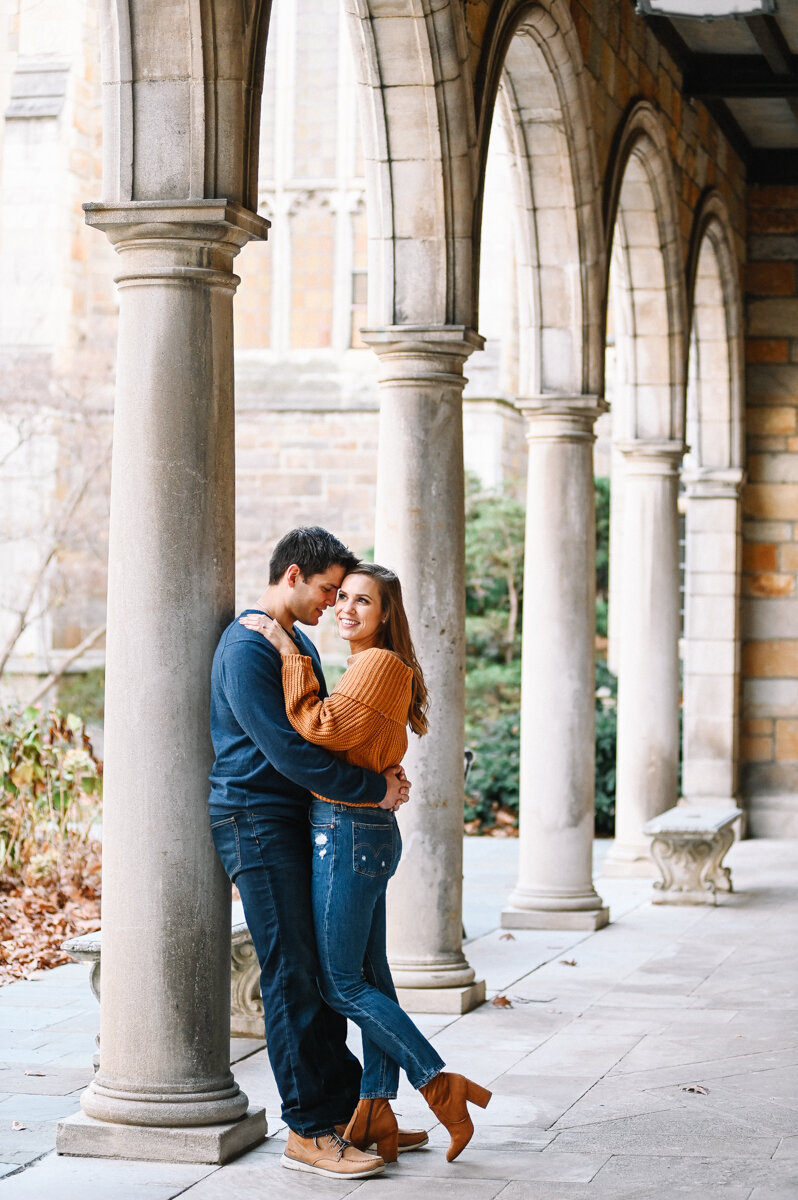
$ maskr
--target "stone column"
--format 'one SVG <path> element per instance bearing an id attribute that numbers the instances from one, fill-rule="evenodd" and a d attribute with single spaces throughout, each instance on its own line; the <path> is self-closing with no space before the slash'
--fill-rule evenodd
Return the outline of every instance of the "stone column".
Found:
<path id="1" fill-rule="evenodd" d="M 592 883 L 592 850 L 594 830 L 595 598 L 595 520 L 592 452 L 595 420 L 608 406 L 595 396 L 539 396 L 516 401 L 526 417 L 526 435 L 529 448 L 526 524 L 522 678 L 519 879 L 501 919 L 504 928 L 598 929 L 607 923 L 609 915 Z"/>
<path id="2" fill-rule="evenodd" d="M 484 1000 L 485 982 L 477 980 L 462 951 L 462 882 L 465 620 L 464 493 L 462 414 L 463 366 L 470 353 L 484 344 L 480 336 L 464 326 L 432 327 L 395 326 L 363 334 L 380 359 L 381 412 L 378 469 L 375 558 L 399 573 L 415 645 L 430 695 L 430 732 L 421 739 L 412 734 L 405 765 L 413 786 L 411 803 L 403 808 L 400 823 L 405 852 L 389 891 L 388 953 L 401 1001 L 412 1011 L 464 1012 Z"/>
<path id="3" fill-rule="evenodd" d="M 740 495 L 744 474 L 741 468 L 701 468 L 681 474 L 687 495 L 687 539 L 685 597 L 683 745 L 682 791 L 685 804 L 730 808 L 737 807 L 740 646 L 739 612 L 740 600 Z"/>
<path id="4" fill-rule="evenodd" d="M 609 876 L 654 874 L 647 840 L 641 829 L 649 819 L 676 805 L 678 797 L 679 711 L 679 561 L 678 472 L 685 445 L 679 441 L 636 441 L 620 444 L 624 459 L 624 526 L 619 661 L 618 730 L 615 845 L 604 863 L 603 874 Z"/>
<path id="5" fill-rule="evenodd" d="M 82 1098 L 83 1114 L 59 1127 L 59 1153 L 219 1163 L 264 1138 L 266 1127 L 263 1109 L 252 1110 L 229 1070 L 231 891 L 211 842 L 207 816 L 208 774 L 212 760 L 208 721 L 211 657 L 234 604 L 233 295 L 238 282 L 231 261 L 248 238 L 265 238 L 269 223 L 225 199 L 87 206 L 87 221 L 106 232 L 120 257 L 118 355 L 110 522 L 104 835 L 102 989 L 99 1071 Z"/>

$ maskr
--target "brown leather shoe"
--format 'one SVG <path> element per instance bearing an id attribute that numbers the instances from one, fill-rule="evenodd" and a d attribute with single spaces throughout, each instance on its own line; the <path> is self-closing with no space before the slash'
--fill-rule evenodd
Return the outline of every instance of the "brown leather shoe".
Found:
<path id="1" fill-rule="evenodd" d="M 391 1109 L 389 1101 L 384 1099 L 361 1099 L 350 1122 L 345 1126 L 336 1126 L 336 1132 L 359 1148 L 365 1150 L 375 1148 L 386 1163 L 394 1161 L 399 1153 L 420 1149 L 429 1143 L 427 1130 L 405 1130 L 397 1126 L 396 1119 Z M 391 1138 L 395 1130 L 396 1142 L 395 1147 Z"/>
<path id="2" fill-rule="evenodd" d="M 405 1130 L 398 1128 L 398 1144 L 397 1148 L 399 1153 L 421 1149 L 429 1143 L 429 1136 L 427 1130 Z"/>
<path id="3" fill-rule="evenodd" d="M 293 1131 L 289 1130 L 286 1146 L 280 1164 L 289 1169 L 333 1177 L 362 1178 L 380 1174 L 385 1170 L 385 1161 L 379 1156 L 362 1152 L 344 1140 L 336 1133 L 307 1138 L 301 1137 Z"/>
<path id="4" fill-rule="evenodd" d="M 474 1127 L 467 1108 L 467 1101 L 486 1108 L 492 1094 L 489 1090 L 458 1074 L 441 1072 L 419 1089 L 433 1112 L 450 1134 L 450 1144 L 446 1155 L 447 1161 L 452 1162 L 462 1151 L 473 1136 Z"/>

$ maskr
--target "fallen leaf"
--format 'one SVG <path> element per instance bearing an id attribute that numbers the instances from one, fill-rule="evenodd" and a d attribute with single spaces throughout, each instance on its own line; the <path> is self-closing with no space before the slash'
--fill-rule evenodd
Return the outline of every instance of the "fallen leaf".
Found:
<path id="1" fill-rule="evenodd" d="M 577 964 L 577 962 L 574 958 L 569 960 L 560 960 L 562 965 L 566 965 L 570 967 L 575 967 Z"/>
<path id="2" fill-rule="evenodd" d="M 27 1076 L 45 1077 L 46 1073 L 42 1071 L 31 1069 L 26 1069 L 24 1073 Z"/>
<path id="3" fill-rule="evenodd" d="M 512 1002 L 504 995 L 496 995 L 492 1001 L 492 1005 L 501 1008 L 512 1008 L 513 1006 Z"/>
<path id="4" fill-rule="evenodd" d="M 499 935 L 499 940 L 516 940 L 513 934 L 509 932 L 506 932 Z"/>
<path id="5" fill-rule="evenodd" d="M 704 1086 L 700 1084 L 686 1084 L 684 1085 L 680 1085 L 680 1090 L 689 1093 L 704 1095 L 708 1095 L 708 1089 Z"/>
<path id="6" fill-rule="evenodd" d="M 14 1131 L 18 1131 L 26 1129 L 26 1126 L 19 1121 L 15 1120 L 11 1122 L 11 1129 Z"/>

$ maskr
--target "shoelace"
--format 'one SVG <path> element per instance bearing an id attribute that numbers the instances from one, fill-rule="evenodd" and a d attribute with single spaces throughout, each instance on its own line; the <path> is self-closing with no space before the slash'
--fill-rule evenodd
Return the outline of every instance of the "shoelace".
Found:
<path id="1" fill-rule="evenodd" d="M 335 1148 L 337 1151 L 337 1160 L 340 1161 L 345 1151 L 350 1144 L 343 1138 L 334 1131 L 328 1135 L 331 1149 Z M 318 1138 L 314 1138 L 314 1142 L 319 1150 Z"/>

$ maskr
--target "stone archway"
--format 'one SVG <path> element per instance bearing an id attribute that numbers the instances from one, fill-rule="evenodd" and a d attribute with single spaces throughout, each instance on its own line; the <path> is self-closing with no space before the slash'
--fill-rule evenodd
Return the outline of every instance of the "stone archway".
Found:
<path id="1" fill-rule="evenodd" d="M 529 450 L 525 552 L 526 613 L 523 633 L 519 880 L 501 919 L 506 926 L 534 928 L 596 928 L 607 922 L 608 913 L 592 884 L 593 794 L 594 589 L 593 424 L 602 410 L 600 330 L 603 245 L 592 129 L 581 53 L 567 5 L 556 2 L 501 4 L 478 73 L 481 104 L 479 119 L 482 179 L 493 122 L 502 122 L 513 179 L 521 395 L 515 401 L 525 416 Z"/>
<path id="2" fill-rule="evenodd" d="M 688 272 L 688 288 L 691 301 L 691 322 L 686 405 L 687 454 L 682 475 L 686 496 L 683 781 L 684 803 L 737 806 L 740 640 L 739 620 L 741 556 L 740 495 L 743 478 L 743 415 L 742 314 L 737 267 L 727 211 L 716 191 L 705 194 L 695 218 Z"/>
<path id="3" fill-rule="evenodd" d="M 633 106 L 619 136 L 609 183 L 606 227 L 610 235 L 610 279 L 617 330 L 618 386 L 613 405 L 613 431 L 616 450 L 613 476 L 610 587 L 610 633 L 619 676 L 616 841 L 604 868 L 606 874 L 648 873 L 651 867 L 643 825 L 651 817 L 676 804 L 679 743 L 679 547 L 678 498 L 679 466 L 684 449 L 684 383 L 686 304 L 676 198 L 666 138 L 653 106 L 642 100 Z"/>
<path id="4" fill-rule="evenodd" d="M 473 213 L 475 128 L 461 4 L 356 0 L 349 10 L 363 134 L 369 232 L 369 327 L 362 336 L 379 358 L 381 403 L 377 482 L 375 557 L 395 569 L 401 578 L 417 651 L 431 695 L 430 731 L 421 742 L 413 741 L 405 761 L 419 801 L 401 815 L 405 852 L 388 897 L 388 949 L 396 986 L 407 1007 L 461 1012 L 484 999 L 484 981 L 478 981 L 462 950 L 462 865 L 465 584 L 465 527 L 462 413 L 463 366 L 472 351 L 483 344 L 473 325 L 471 222 Z"/>

